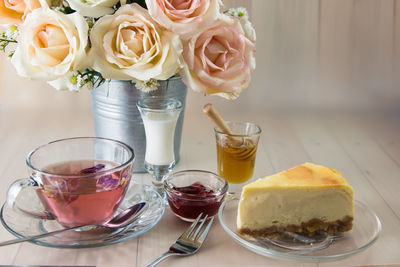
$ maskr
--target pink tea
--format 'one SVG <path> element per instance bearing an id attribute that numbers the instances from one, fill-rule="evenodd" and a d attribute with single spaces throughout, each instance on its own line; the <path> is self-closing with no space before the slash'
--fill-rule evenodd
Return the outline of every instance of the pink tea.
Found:
<path id="1" fill-rule="evenodd" d="M 43 169 L 43 171 L 50 174 L 46 176 L 42 177 L 43 185 L 37 191 L 38 195 L 46 210 L 50 212 L 60 224 L 69 227 L 92 224 L 100 224 L 107 221 L 113 216 L 124 196 L 129 183 L 131 171 L 129 167 L 113 172 L 103 172 L 117 166 L 115 163 L 104 161 L 97 161 L 89 160 L 87 161 L 70 161 L 50 165 Z M 52 176 L 51 174 L 57 174 L 57 176 Z"/>

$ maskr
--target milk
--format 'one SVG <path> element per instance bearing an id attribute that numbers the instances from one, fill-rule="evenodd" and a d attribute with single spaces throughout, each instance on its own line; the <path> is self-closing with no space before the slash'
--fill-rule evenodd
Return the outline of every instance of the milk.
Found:
<path id="1" fill-rule="evenodd" d="M 177 121 L 178 117 L 178 114 L 168 114 L 162 113 L 150 112 L 142 117 L 145 129 L 146 135 L 146 147 L 145 160 L 148 164 L 155 165 L 169 165 L 174 162 L 174 134 Z"/>

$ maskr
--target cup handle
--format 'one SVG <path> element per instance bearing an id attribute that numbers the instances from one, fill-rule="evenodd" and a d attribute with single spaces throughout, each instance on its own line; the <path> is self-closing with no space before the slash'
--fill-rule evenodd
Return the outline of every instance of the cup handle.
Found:
<path id="1" fill-rule="evenodd" d="M 17 211 L 23 212 L 23 213 L 28 215 L 31 216 L 42 219 L 51 220 L 55 218 L 47 211 L 37 212 L 32 212 L 25 210 L 19 208 L 16 204 L 16 200 L 21 191 L 26 188 L 31 187 L 37 187 L 38 185 L 36 181 L 35 181 L 31 178 L 23 178 L 25 179 L 20 179 L 16 181 L 9 187 L 7 195 L 7 202 L 8 206 Z"/>

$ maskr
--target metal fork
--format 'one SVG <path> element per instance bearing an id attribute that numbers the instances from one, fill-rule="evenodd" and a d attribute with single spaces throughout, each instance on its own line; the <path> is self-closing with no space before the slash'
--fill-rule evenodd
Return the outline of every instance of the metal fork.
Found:
<path id="1" fill-rule="evenodd" d="M 204 225 L 208 217 L 208 214 L 201 220 L 202 212 L 186 231 L 176 240 L 174 244 L 172 244 L 168 251 L 163 254 L 159 257 L 155 259 L 150 263 L 145 266 L 148 267 L 152 267 L 154 266 L 166 258 L 170 256 L 186 256 L 191 255 L 195 253 L 199 250 L 205 239 L 210 229 L 214 219 L 214 217 L 211 218 L 206 226 Z M 205 229 L 202 231 L 203 227 Z"/>

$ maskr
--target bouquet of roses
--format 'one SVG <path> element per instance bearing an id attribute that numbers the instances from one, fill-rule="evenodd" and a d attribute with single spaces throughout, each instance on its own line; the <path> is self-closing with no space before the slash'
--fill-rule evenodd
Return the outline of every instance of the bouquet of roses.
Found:
<path id="1" fill-rule="evenodd" d="M 5 50 L 8 44 L 16 43 L 15 50 L 10 52 L 11 62 L 20 76 L 46 81 L 55 88 L 60 89 L 78 90 L 83 87 L 90 89 L 109 79 L 134 81 L 138 89 L 153 90 L 158 80 L 165 80 L 175 75 L 180 75 L 188 88 L 201 93 L 219 95 L 229 99 L 234 99 L 248 86 L 252 72 L 255 67 L 255 31 L 248 19 L 247 10 L 240 8 L 221 12 L 222 4 L 221 0 L 144 0 L 138 1 L 116 0 L 0 0 L 0 24 L 7 25 L 8 30 L 0 35 L 0 49 Z"/>

